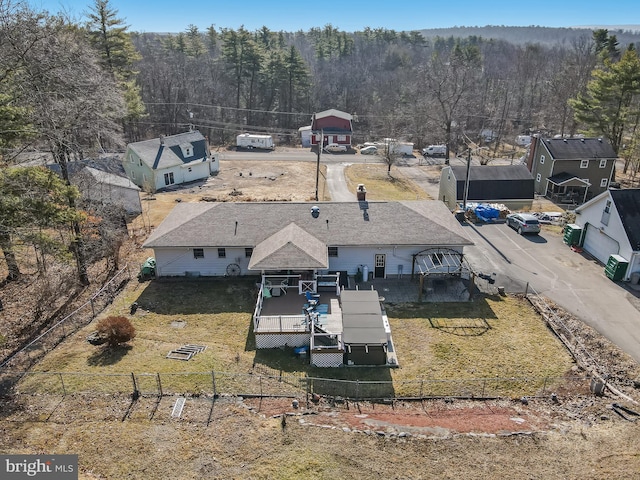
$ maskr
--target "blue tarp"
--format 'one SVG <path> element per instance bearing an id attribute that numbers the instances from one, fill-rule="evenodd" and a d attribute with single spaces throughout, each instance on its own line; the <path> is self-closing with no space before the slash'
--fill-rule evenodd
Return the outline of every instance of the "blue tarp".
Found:
<path id="1" fill-rule="evenodd" d="M 478 219 L 487 222 L 491 221 L 494 219 L 498 219 L 500 215 L 500 210 L 491 206 L 488 204 L 476 204 L 468 206 L 468 210 L 472 210 Z"/>

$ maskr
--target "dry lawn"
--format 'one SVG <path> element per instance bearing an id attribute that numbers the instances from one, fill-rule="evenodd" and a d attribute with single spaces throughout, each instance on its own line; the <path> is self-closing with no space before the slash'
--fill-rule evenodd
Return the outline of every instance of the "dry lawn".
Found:
<path id="1" fill-rule="evenodd" d="M 209 371 L 239 374 L 278 374 L 367 381 L 391 381 L 393 390 L 385 395 L 416 396 L 414 382 L 422 379 L 451 381 L 474 379 L 518 377 L 535 377 L 539 382 L 533 388 L 541 388 L 544 377 L 561 377 L 571 370 L 571 358 L 526 301 L 513 297 L 479 297 L 473 302 L 454 304 L 397 305 L 388 308 L 393 337 L 401 368 L 391 369 L 370 368 L 332 369 L 313 368 L 293 355 L 292 349 L 256 350 L 251 325 L 256 292 L 250 279 L 204 281 L 172 281 L 132 283 L 104 315 L 127 315 L 134 300 L 140 307 L 132 319 L 137 334 L 130 347 L 111 351 L 88 344 L 85 337 L 93 330 L 96 321 L 71 337 L 42 360 L 33 372 L 77 372 L 82 374 L 64 377 L 66 392 L 84 391 L 131 392 L 129 372 L 162 374 L 164 392 L 212 393 Z M 61 392 L 58 376 L 31 375 L 20 384 L 21 392 L 40 392 L 45 388 Z M 207 345 L 207 349 L 187 362 L 165 359 L 168 352 L 185 344 Z M 256 391 L 249 377 L 238 384 L 217 384 L 218 389 L 226 393 Z M 93 374 L 123 374 L 118 384 Z M 519 395 L 519 385 L 515 384 L 502 392 L 506 395 Z M 174 322 L 186 322 L 182 328 L 176 328 Z M 441 394 L 436 388 L 430 395 Z"/>
<path id="2" fill-rule="evenodd" d="M 388 165 L 376 163 L 374 164 L 352 164 L 345 169 L 345 175 L 349 190 L 355 192 L 358 184 L 364 184 L 367 191 L 367 199 L 372 200 L 386 200 L 390 201 L 411 200 L 430 199 L 430 196 L 404 175 L 399 167 L 392 167 L 390 176 L 387 172 Z"/>

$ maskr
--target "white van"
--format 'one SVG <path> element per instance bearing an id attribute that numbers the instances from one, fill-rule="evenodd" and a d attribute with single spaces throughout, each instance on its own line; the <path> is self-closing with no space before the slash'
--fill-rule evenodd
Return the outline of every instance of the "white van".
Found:
<path id="1" fill-rule="evenodd" d="M 428 157 L 446 157 L 446 145 L 430 145 L 422 150 L 423 156 Z"/>

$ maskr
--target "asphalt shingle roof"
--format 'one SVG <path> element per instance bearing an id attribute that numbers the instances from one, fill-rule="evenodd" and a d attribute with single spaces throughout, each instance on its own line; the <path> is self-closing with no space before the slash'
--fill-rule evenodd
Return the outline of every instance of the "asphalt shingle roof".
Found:
<path id="1" fill-rule="evenodd" d="M 199 160 L 205 159 L 207 155 L 205 137 L 198 131 L 191 131 L 185 133 L 142 141 L 129 144 L 128 147 L 136 153 L 144 163 L 153 169 L 162 169 L 184 164 Z M 193 156 L 186 158 L 183 155 L 180 146 L 189 144 L 193 145 Z"/>
<path id="2" fill-rule="evenodd" d="M 609 192 L 614 202 L 619 215 L 628 237 L 630 244 L 634 251 L 640 251 L 640 189 L 619 189 L 621 190 L 611 189 Z"/>
<path id="3" fill-rule="evenodd" d="M 600 158 L 617 158 L 617 156 L 607 140 L 599 138 L 555 138 L 551 139 L 540 139 L 551 154 L 555 160 L 571 160 Z"/>
<path id="4" fill-rule="evenodd" d="M 531 173 L 525 165 L 510 165 L 496 166 L 487 165 L 485 166 L 470 166 L 470 181 L 497 180 L 528 180 L 532 179 Z M 466 180 L 466 166 L 450 166 L 457 180 Z"/>
<path id="5" fill-rule="evenodd" d="M 224 203 L 179 203 L 144 243 L 145 248 L 169 247 L 254 247 L 292 223 L 328 246 L 395 245 L 456 246 L 473 245 L 444 203 L 437 201 L 406 201 L 402 202 L 335 202 L 318 203 L 320 214 L 317 219 L 311 216 L 311 203 L 276 202 Z"/>

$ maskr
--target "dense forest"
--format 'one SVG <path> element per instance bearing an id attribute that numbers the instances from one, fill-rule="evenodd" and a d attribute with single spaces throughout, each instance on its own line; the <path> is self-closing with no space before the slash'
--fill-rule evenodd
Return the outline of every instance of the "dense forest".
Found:
<path id="1" fill-rule="evenodd" d="M 108 0 L 94 0 L 82 22 L 35 10 L 19 0 L 0 0 L 0 187 L 0 246 L 12 277 L 20 273 L 12 253 L 14 241 L 29 242 L 42 252 L 75 255 L 81 284 L 88 283 L 85 267 L 88 253 L 81 230 L 82 219 L 75 215 L 77 196 L 46 176 L 3 170 L 20 159 L 32 160 L 36 152 L 47 152 L 60 167 L 63 179 L 68 183 L 67 163 L 109 152 L 120 152 L 129 142 L 198 128 L 213 145 L 228 146 L 239 132 L 271 133 L 279 144 L 298 144 L 298 127 L 309 125 L 313 113 L 334 108 L 354 116 L 354 143 L 389 137 L 413 142 L 417 148 L 433 143 L 443 143 L 456 152 L 483 140 L 512 142 L 517 134 L 570 135 L 581 133 L 606 137 L 635 174 L 638 166 L 640 130 L 640 59 L 637 52 L 640 36 L 623 31 L 490 27 L 479 31 L 462 28 L 439 31 L 403 32 L 378 28 L 346 33 L 330 25 L 293 32 L 208 27 L 204 32 L 193 26 L 178 34 L 132 33 Z M 68 251 L 58 239 L 44 234 L 61 224 L 71 225 Z M 41 210 L 41 204 L 24 204 L 36 197 L 55 206 L 54 215 L 23 215 Z M 28 198 L 22 186 L 27 178 L 36 193 Z M 109 253 L 117 265 L 117 244 Z M 515 32 L 523 41 L 508 40 Z"/>

